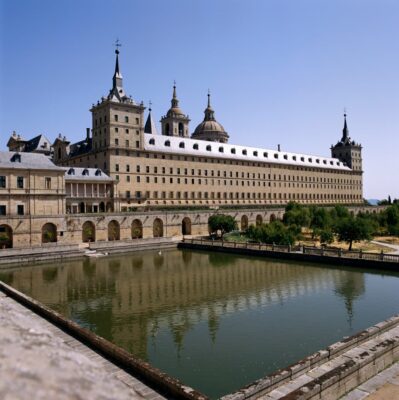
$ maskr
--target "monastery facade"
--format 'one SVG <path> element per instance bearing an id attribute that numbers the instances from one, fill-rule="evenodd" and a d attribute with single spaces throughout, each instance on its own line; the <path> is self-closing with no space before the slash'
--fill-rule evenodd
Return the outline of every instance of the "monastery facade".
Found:
<path id="1" fill-rule="evenodd" d="M 170 110 L 161 119 L 161 131 L 159 135 L 150 109 L 145 123 L 145 107 L 126 95 L 119 65 L 119 51 L 116 49 L 116 62 L 111 91 L 92 107 L 92 128 L 87 130 L 86 138 L 72 145 L 65 137 L 59 136 L 53 144 L 54 162 L 61 166 L 101 169 L 117 182 L 115 194 L 122 212 L 144 206 L 205 206 L 216 207 L 220 205 L 283 205 L 291 201 L 307 204 L 363 204 L 363 195 L 361 146 L 350 139 L 345 115 L 344 127 L 342 137 L 331 149 L 331 157 L 309 155 L 227 143 L 230 137 L 221 124 L 216 120 L 209 93 L 203 120 L 190 136 L 190 120 L 180 107 L 174 84 Z"/>

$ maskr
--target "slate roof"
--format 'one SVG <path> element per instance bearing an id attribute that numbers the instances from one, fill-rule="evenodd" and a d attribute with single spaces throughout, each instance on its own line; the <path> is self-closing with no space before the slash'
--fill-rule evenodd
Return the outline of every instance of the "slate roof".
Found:
<path id="1" fill-rule="evenodd" d="M 65 173 L 65 180 L 68 181 L 72 180 L 79 181 L 85 180 L 90 181 L 113 182 L 114 180 L 100 169 L 96 168 L 92 168 L 70 167 L 64 167 Z"/>
<path id="2" fill-rule="evenodd" d="M 0 168 L 9 169 L 16 169 L 39 170 L 56 170 L 63 171 L 63 168 L 56 166 L 46 155 L 37 153 L 19 152 L 14 152 L 0 151 Z"/>
<path id="3" fill-rule="evenodd" d="M 73 157 L 89 153 L 92 149 L 92 138 L 89 138 L 89 140 L 85 139 L 83 140 L 70 145 L 70 150 L 69 157 Z"/>
<path id="4" fill-rule="evenodd" d="M 25 143 L 24 150 L 25 152 L 42 151 L 50 152 L 51 148 L 51 143 L 44 135 L 40 134 L 32 139 L 26 141 Z"/>

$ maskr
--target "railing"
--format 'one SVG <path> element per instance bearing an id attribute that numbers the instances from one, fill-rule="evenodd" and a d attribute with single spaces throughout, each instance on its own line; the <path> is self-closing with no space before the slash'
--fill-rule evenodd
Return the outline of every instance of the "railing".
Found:
<path id="1" fill-rule="evenodd" d="M 386 254 L 382 251 L 378 253 L 363 252 L 362 250 L 356 251 L 351 251 L 339 249 L 314 247 L 298 245 L 293 246 L 289 245 L 279 245 L 262 243 L 246 242 L 235 242 L 220 240 L 212 240 L 201 238 L 183 238 L 183 242 L 186 243 L 197 244 L 225 248 L 248 249 L 252 250 L 269 251 L 291 253 L 297 253 L 309 255 L 324 256 L 342 258 L 360 259 L 372 261 L 378 261 L 399 263 L 399 255 L 395 254 Z"/>

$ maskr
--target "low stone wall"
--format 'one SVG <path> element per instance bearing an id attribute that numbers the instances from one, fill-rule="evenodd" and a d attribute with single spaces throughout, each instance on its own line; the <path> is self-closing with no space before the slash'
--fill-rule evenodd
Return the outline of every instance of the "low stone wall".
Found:
<path id="1" fill-rule="evenodd" d="M 314 400 L 318 399 L 329 400 L 334 400 L 338 399 L 348 392 L 375 375 L 393 363 L 399 360 L 399 316 L 395 316 L 387 320 L 377 324 L 355 335 L 342 340 L 301 360 L 297 363 L 267 376 L 243 388 L 235 393 L 224 396 L 221 400 L 233 400 L 256 399 L 261 398 L 265 400 Z"/>

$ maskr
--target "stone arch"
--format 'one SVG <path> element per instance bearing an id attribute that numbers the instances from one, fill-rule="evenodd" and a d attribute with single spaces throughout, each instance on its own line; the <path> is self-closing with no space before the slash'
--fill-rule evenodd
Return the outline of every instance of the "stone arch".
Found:
<path id="1" fill-rule="evenodd" d="M 143 226 L 141 220 L 137 219 L 134 219 L 131 226 L 131 235 L 132 239 L 136 239 L 143 238 Z"/>
<path id="2" fill-rule="evenodd" d="M 156 218 L 153 223 L 153 237 L 163 237 L 163 222 L 160 218 Z"/>
<path id="3" fill-rule="evenodd" d="M 11 248 L 13 247 L 13 232 L 12 228 L 8 225 L 4 224 L 0 225 L 0 249 Z"/>
<path id="4" fill-rule="evenodd" d="M 94 223 L 91 221 L 86 221 L 82 226 L 82 241 L 85 243 L 95 242 L 96 232 Z"/>
<path id="5" fill-rule="evenodd" d="M 258 226 L 262 225 L 263 221 L 263 218 L 259 213 L 256 217 L 256 226 Z"/>
<path id="6" fill-rule="evenodd" d="M 111 241 L 120 240 L 120 226 L 117 220 L 111 220 L 108 225 L 108 241 Z"/>
<path id="7" fill-rule="evenodd" d="M 191 235 L 191 228 L 192 224 L 191 223 L 191 219 L 188 217 L 184 217 L 182 221 L 182 235 Z"/>
<path id="8" fill-rule="evenodd" d="M 179 122 L 178 127 L 178 132 L 179 136 L 183 137 L 184 135 L 184 126 L 182 122 Z"/>
<path id="9" fill-rule="evenodd" d="M 277 220 L 277 218 L 275 214 L 273 212 L 270 216 L 270 222 L 273 222 Z"/>
<path id="10" fill-rule="evenodd" d="M 57 242 L 57 226 L 52 223 L 47 223 L 43 225 L 42 230 L 42 243 L 52 243 Z"/>
<path id="11" fill-rule="evenodd" d="M 241 218 L 241 231 L 244 231 L 248 229 L 248 217 L 247 215 L 243 215 Z"/>

